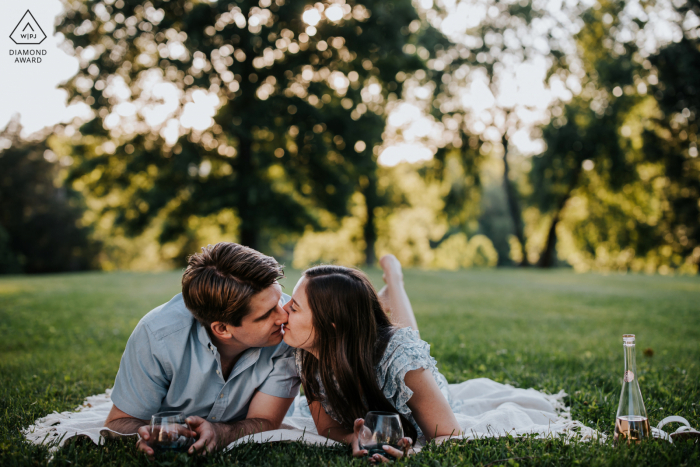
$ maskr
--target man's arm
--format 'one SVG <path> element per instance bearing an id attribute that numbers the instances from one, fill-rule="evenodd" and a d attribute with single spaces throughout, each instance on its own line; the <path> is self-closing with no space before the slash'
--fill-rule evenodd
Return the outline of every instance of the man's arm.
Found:
<path id="1" fill-rule="evenodd" d="M 114 404 L 111 410 L 104 425 L 107 428 L 116 432 L 111 434 L 115 437 L 122 435 L 136 435 L 140 427 L 149 425 L 149 421 L 143 420 L 133 417 L 122 411 Z"/>
<path id="2" fill-rule="evenodd" d="M 190 448 L 189 453 L 200 451 L 210 452 L 216 449 L 224 448 L 237 439 L 256 433 L 272 430 L 279 428 L 290 406 L 294 399 L 276 397 L 257 391 L 251 401 L 246 419 L 241 421 L 230 423 L 211 423 L 200 417 L 193 416 L 186 418 L 189 425 L 198 435 L 198 441 Z"/>
<path id="3" fill-rule="evenodd" d="M 150 439 L 149 421 L 144 420 L 133 417 L 122 411 L 114 404 L 108 416 L 104 426 L 115 432 L 105 431 L 101 433 L 106 437 L 117 438 L 121 436 L 138 436 L 137 449 L 152 457 L 154 455 L 154 451 L 148 443 Z M 193 431 L 188 435 L 194 438 L 197 434 Z"/>

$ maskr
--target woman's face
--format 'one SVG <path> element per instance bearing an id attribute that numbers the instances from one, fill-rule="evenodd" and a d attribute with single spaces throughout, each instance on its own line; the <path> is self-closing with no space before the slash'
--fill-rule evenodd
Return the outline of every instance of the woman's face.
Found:
<path id="1" fill-rule="evenodd" d="M 292 298 L 284 307 L 289 316 L 288 321 L 285 325 L 285 331 L 283 339 L 289 346 L 302 349 L 313 353 L 313 345 L 315 341 L 315 330 L 314 330 L 312 313 L 309 306 L 306 291 L 307 278 L 303 275 L 293 290 Z"/>

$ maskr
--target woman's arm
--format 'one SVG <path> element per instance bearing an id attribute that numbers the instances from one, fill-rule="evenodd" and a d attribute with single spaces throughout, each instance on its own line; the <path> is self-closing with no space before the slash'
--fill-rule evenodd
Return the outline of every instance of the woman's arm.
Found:
<path id="1" fill-rule="evenodd" d="M 427 440 L 434 440 L 439 443 L 461 435 L 461 429 L 447 401 L 441 392 L 431 372 L 422 368 L 406 372 L 404 383 L 414 392 L 407 404 L 413 416 Z M 391 446 L 385 446 L 385 451 L 396 458 L 404 457 L 405 453 Z M 381 457 L 380 462 L 388 462 L 385 457 Z"/>
<path id="2" fill-rule="evenodd" d="M 321 402 L 315 401 L 309 404 L 310 410 L 319 434 L 333 440 L 345 443 L 351 445 L 352 449 L 353 457 L 362 457 L 368 455 L 368 450 L 360 449 L 358 441 L 360 431 L 364 426 L 364 419 L 358 419 L 354 421 L 354 431 L 350 431 L 344 428 L 327 414 L 323 408 Z"/>
<path id="3" fill-rule="evenodd" d="M 423 368 L 406 372 L 404 382 L 414 393 L 407 403 L 413 416 L 427 440 L 435 439 L 437 442 L 461 435 L 461 429 L 447 401 L 441 392 L 431 372 Z"/>
<path id="4" fill-rule="evenodd" d="M 308 404 L 319 435 L 324 436 L 333 440 L 346 443 L 351 444 L 354 433 L 344 428 L 327 414 L 319 401 L 315 401 Z"/>

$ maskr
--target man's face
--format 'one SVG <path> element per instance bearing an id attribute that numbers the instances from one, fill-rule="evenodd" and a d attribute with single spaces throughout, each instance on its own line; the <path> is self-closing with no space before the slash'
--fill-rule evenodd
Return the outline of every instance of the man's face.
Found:
<path id="1" fill-rule="evenodd" d="M 234 338 L 239 342 L 251 347 L 265 347 L 279 344 L 282 340 L 281 325 L 287 323 L 288 317 L 280 302 L 282 293 L 279 283 L 275 283 L 252 297 L 249 303 L 249 314 L 243 318 L 240 326 L 228 328 Z"/>

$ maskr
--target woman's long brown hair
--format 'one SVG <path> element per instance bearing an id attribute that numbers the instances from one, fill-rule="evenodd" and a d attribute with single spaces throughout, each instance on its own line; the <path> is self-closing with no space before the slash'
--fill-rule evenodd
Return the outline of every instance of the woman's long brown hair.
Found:
<path id="1" fill-rule="evenodd" d="M 377 382 L 375 366 L 379 363 L 395 329 L 381 305 L 376 291 L 365 274 L 357 270 L 340 266 L 324 266 L 312 267 L 304 273 L 306 280 L 306 292 L 313 319 L 316 337 L 314 345 L 318 352 L 319 359 L 307 352 L 303 352 L 302 378 L 309 402 L 319 399 L 319 385 L 314 375 L 318 374 L 325 389 L 328 401 L 343 427 L 352 431 L 356 418 L 364 418 L 368 411 L 385 411 L 399 414 L 405 435 L 416 441 L 416 431 L 412 423 L 397 411 L 386 398 Z"/>

